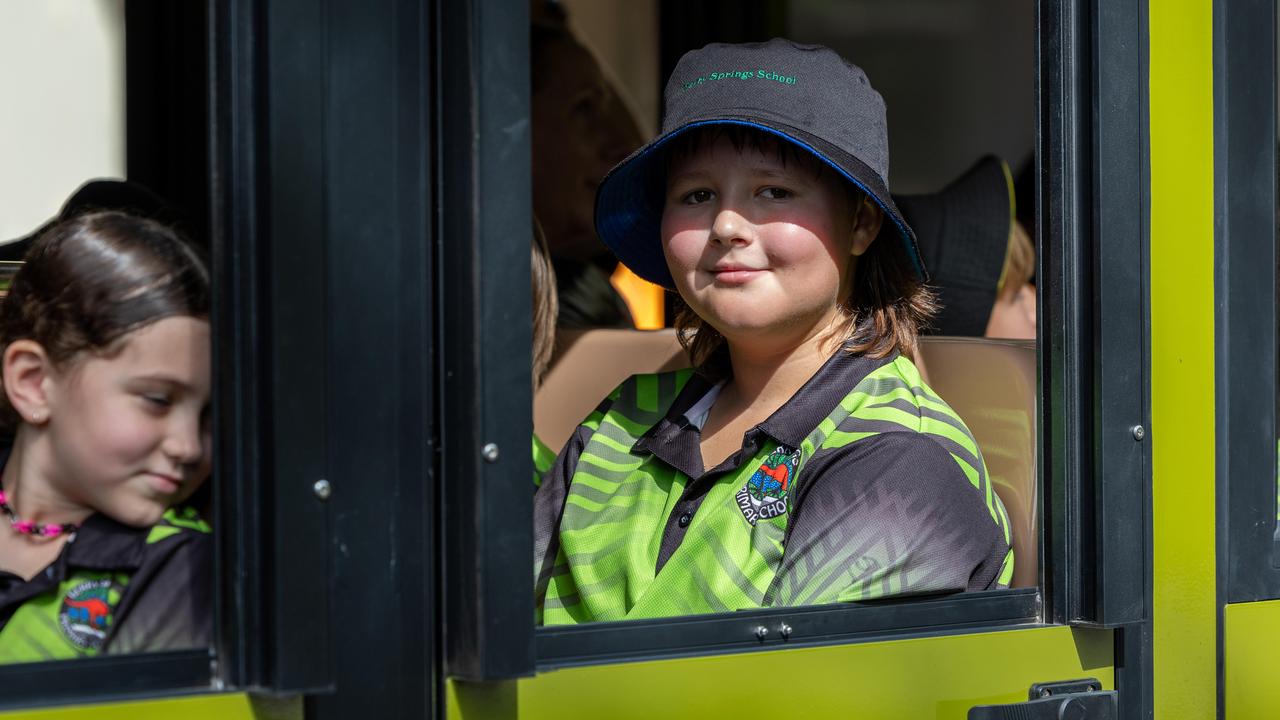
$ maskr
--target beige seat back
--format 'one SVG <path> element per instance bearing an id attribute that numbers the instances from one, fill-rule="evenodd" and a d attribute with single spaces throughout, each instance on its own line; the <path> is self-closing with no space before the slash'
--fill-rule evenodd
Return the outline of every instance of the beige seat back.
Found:
<path id="1" fill-rule="evenodd" d="M 1015 554 L 1014 587 L 1035 586 L 1038 574 L 1038 548 L 1036 462 L 1036 382 L 1034 342 L 932 337 L 921 341 L 921 358 L 930 386 L 954 408 L 975 435 L 996 490 L 1009 513 Z M 603 329 L 586 331 L 561 331 L 553 364 L 535 398 L 534 422 L 537 435 L 554 450 L 562 447 L 577 426 L 611 390 L 632 374 L 664 371 L 688 366 L 688 360 L 680 347 L 673 330 L 645 331 Z"/>
<path id="2" fill-rule="evenodd" d="M 928 337 L 921 340 L 921 354 L 929 374 L 928 383 L 957 413 L 971 430 L 981 449 L 990 478 L 1009 515 L 1015 556 L 1014 588 L 1037 585 L 1039 537 L 1037 513 L 1036 398 L 1036 355 L 1034 341 L 1009 341 L 972 338 Z"/>
<path id="3" fill-rule="evenodd" d="M 689 366 L 689 362 L 678 342 L 674 330 L 637 331 L 621 329 L 597 329 L 586 331 L 560 331 L 557 335 L 556 350 L 550 367 L 535 397 L 534 410 L 534 429 L 541 440 L 556 451 L 562 447 L 578 424 L 619 384 L 633 374 L 660 372 Z"/>

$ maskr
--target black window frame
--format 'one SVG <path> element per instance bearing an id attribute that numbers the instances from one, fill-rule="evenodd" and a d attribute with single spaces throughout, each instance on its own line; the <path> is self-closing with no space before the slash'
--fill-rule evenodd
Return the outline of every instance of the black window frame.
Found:
<path id="1" fill-rule="evenodd" d="M 444 0 L 428 11 L 412 0 L 384 0 L 355 15 L 332 3 L 293 0 L 207 0 L 210 39 L 209 138 L 215 281 L 216 462 L 231 479 L 215 488 L 218 529 L 220 584 L 215 650 L 78 660 L 74 674 L 62 663 L 0 666 L 4 708 L 234 689 L 309 693 L 307 713 L 341 718 L 385 678 L 430 678 L 417 686 L 397 686 L 365 709 L 395 707 L 408 717 L 441 706 L 440 677 L 500 681 L 558 667 L 781 647 L 779 632 L 761 644 L 755 628 L 788 622 L 791 647 L 1050 624 L 1117 628 L 1117 680 L 1127 707 L 1149 706 L 1150 466 L 1148 444 L 1135 441 L 1133 427 L 1148 425 L 1146 0 L 1041 0 L 1037 13 L 1037 192 L 1041 315 L 1042 583 L 1035 589 L 833 607 L 827 606 L 534 630 L 529 565 L 531 388 L 528 363 L 512 362 L 511 349 L 529 347 L 526 237 L 529 232 L 528 3 Z M 377 610 L 374 600 L 336 594 L 329 574 L 336 569 L 346 582 L 386 589 L 395 605 L 380 627 L 418 634 L 385 658 L 362 653 L 364 639 L 333 630 L 341 610 Z M 387 369 L 341 349 L 337 328 L 369 330 L 397 359 L 373 390 L 379 412 L 358 424 L 342 414 L 360 374 Z M 393 568 L 343 560 L 347 517 L 388 511 L 396 529 L 357 552 L 365 559 L 390 550 L 406 562 Z M 386 258 L 364 259 L 355 251 L 370 218 L 396 255 L 390 282 L 350 282 L 388 269 Z M 392 458 L 368 476 L 386 483 L 355 493 L 359 457 Z M 312 490 L 320 478 L 333 482 L 334 499 L 321 503 Z M 362 87 L 347 68 L 395 79 Z M 343 151 L 349 144 L 369 148 L 370 135 L 388 139 L 369 155 Z M 370 312 L 397 301 L 394 319 Z M 317 601 L 304 608 L 289 601 L 299 593 Z M 393 199 L 388 205 L 370 201 L 370 189 Z"/>
<path id="2" fill-rule="evenodd" d="M 1117 655 L 1127 659 L 1117 681 L 1138 691 L 1149 675 L 1149 643 L 1143 643 L 1150 584 L 1150 465 L 1148 445 L 1134 429 L 1149 425 L 1146 61 L 1146 6 L 1144 1 L 1041 0 L 1037 12 L 1037 195 L 1040 248 L 1040 379 L 1043 397 L 1040 444 L 1042 495 L 1041 585 L 1037 588 L 918 600 L 896 600 L 861 605 L 771 609 L 714 615 L 488 633 L 472 608 L 504 608 L 517 615 L 503 619 L 504 627 L 524 627 L 532 622 L 527 603 L 509 601 L 531 585 L 524 553 L 504 561 L 484 553 L 447 580 L 456 590 L 444 616 L 451 635 L 466 637 L 447 652 L 446 672 L 457 679 L 499 681 L 565 666 L 843 642 L 1047 624 L 1133 629 L 1117 633 Z M 492 12 L 462 0 L 446 4 L 473 21 L 444 45 L 443 66 L 471 69 L 471 130 L 495 121 L 487 112 L 505 112 L 510 123 L 529 114 L 512 100 L 523 94 L 517 57 L 486 55 L 484 48 L 524 43 L 527 17 Z M 480 436 L 468 435 L 470 443 L 452 452 L 470 463 L 445 468 L 468 480 L 450 482 L 444 510 L 450 518 L 463 515 L 470 526 L 455 525 L 444 547 L 522 547 L 530 531 L 504 525 L 528 517 L 522 493 L 495 494 L 493 488 L 519 486 L 532 470 L 525 456 L 502 468 L 484 467 L 484 482 L 472 482 Z M 478 407 L 495 405 L 499 386 L 508 409 L 532 405 L 524 375 L 485 362 L 484 348 L 510 337 L 510 331 L 480 324 L 469 337 L 480 375 L 500 375 L 502 383 L 446 388 Z M 455 138 L 473 138 L 470 187 L 499 182 L 491 155 L 513 155 L 512 138 L 459 132 Z M 503 287 L 480 283 L 471 284 L 460 298 L 481 306 L 506 302 L 522 310 L 527 284 Z M 508 412 L 504 420 L 511 438 L 528 437 L 528 416 Z M 528 207 L 506 215 L 511 237 L 524 237 Z M 793 628 L 787 641 L 773 631 L 761 642 L 756 630 L 785 624 Z M 478 278 L 487 266 L 473 257 L 457 271 Z M 488 232 L 505 219 L 484 217 Z M 482 203 L 470 210 L 480 219 Z"/>
<path id="3" fill-rule="evenodd" d="M 202 60 L 208 14 L 171 12 L 158 3 L 138 2 L 125 7 L 125 24 L 128 36 L 125 48 L 126 85 L 135 92 L 125 97 L 128 176 L 154 186 L 157 181 L 175 179 L 169 159 L 138 142 L 139 136 L 174 121 L 184 121 L 183 127 L 163 140 L 185 146 L 180 156 L 193 161 L 197 170 L 170 199 L 182 204 L 196 200 L 192 217 L 186 217 L 183 229 L 200 241 L 208 232 L 207 218 L 200 212 L 206 209 L 208 170 L 205 128 L 191 126 L 185 121 L 208 118 L 203 83 L 168 104 L 154 100 L 164 82 L 201 76 L 207 68 Z M 148 697 L 163 693 L 177 694 L 212 688 L 218 673 L 209 648 L 186 650 L 0 666 L 0 686 L 7 688 L 0 698 L 0 710 Z M 185 59 L 195 67 L 160 69 L 147 67 L 156 55 L 167 52 Z M 185 41 L 195 47 L 178 46 Z"/>
<path id="4" fill-rule="evenodd" d="M 1272 3 L 1255 0 L 1223 0 L 1214 3 L 1215 283 L 1215 371 L 1216 453 L 1219 605 L 1280 598 L 1280 529 L 1277 525 L 1277 321 L 1277 207 L 1276 8 Z"/>
<path id="5" fill-rule="evenodd" d="M 1280 599 L 1280 523 L 1277 519 L 1277 473 L 1278 353 L 1277 304 L 1280 293 L 1280 276 L 1276 264 L 1280 239 L 1277 229 L 1277 87 L 1277 8 L 1264 0 L 1220 0 L 1213 4 L 1214 44 L 1215 284 L 1216 554 L 1218 688 L 1226 687 L 1224 615 L 1227 604 Z M 1218 692 L 1219 715 L 1224 712 L 1225 692 Z"/>
<path id="6" fill-rule="evenodd" d="M 434 155 L 436 45 L 434 11 L 416 0 L 395 0 L 361 5 L 303 0 L 208 0 L 201 4 L 207 83 L 199 100 L 206 138 L 197 149 L 186 132 L 175 133 L 172 150 L 208 155 L 192 166 L 207 168 L 207 225 L 212 236 L 215 466 L 213 490 L 217 572 L 216 637 L 210 649 L 0 666 L 0 709 L 171 697 L 228 690 L 305 696 L 308 718 L 347 718 L 376 707 L 389 716 L 426 717 L 440 706 L 436 498 L 438 473 L 436 187 Z M 183 4 L 131 0 L 130 11 L 182 12 Z M 161 46 L 189 41 L 182 33 L 160 33 Z M 181 167 L 168 161 L 153 165 L 162 176 Z M 323 499 L 314 485 L 328 480 L 333 495 Z"/>

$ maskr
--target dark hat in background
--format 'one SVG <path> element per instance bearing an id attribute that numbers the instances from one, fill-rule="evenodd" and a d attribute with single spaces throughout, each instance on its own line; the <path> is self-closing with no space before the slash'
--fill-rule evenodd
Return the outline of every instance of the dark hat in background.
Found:
<path id="1" fill-rule="evenodd" d="M 665 193 L 665 165 L 661 149 L 672 139 L 694 128 L 715 125 L 740 125 L 760 130 L 809 152 L 868 195 L 884 210 L 887 227 L 905 247 L 922 280 L 927 277 L 912 230 L 897 208 L 888 188 L 888 141 L 884 102 L 862 70 L 828 48 L 775 39 L 763 43 L 711 44 L 683 55 L 665 86 L 662 132 L 614 168 L 603 180 L 596 196 L 595 219 L 597 234 L 630 269 L 643 278 L 669 289 L 675 287 L 661 248 L 660 225 Z"/>
<path id="2" fill-rule="evenodd" d="M 984 335 L 997 295 L 998 286 L 1005 262 L 1015 209 L 1012 178 L 1007 163 L 995 156 L 986 156 L 937 193 L 896 197 L 897 204 L 916 233 L 921 253 L 932 280 L 930 284 L 937 292 L 941 310 L 932 323 L 932 330 L 935 334 L 980 337 Z"/>
<path id="3" fill-rule="evenodd" d="M 95 179 L 82 184 L 66 201 L 57 215 L 26 236 L 0 244 L 0 261 L 21 261 L 33 241 L 53 223 L 87 212 L 98 210 L 116 210 L 174 225 L 179 221 L 176 211 L 166 201 L 143 185 L 125 180 L 107 179 Z"/>

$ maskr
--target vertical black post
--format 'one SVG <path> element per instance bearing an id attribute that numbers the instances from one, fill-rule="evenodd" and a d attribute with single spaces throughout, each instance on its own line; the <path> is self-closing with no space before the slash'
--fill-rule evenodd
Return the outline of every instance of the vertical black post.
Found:
<path id="1" fill-rule="evenodd" d="M 494 680 L 528 674 L 533 671 L 532 500 L 530 441 L 532 429 L 530 283 L 529 279 L 531 224 L 529 78 L 529 32 L 527 4 L 453 0 L 440 3 L 439 114 L 440 125 L 441 317 L 440 335 L 443 459 L 446 670 L 452 676 L 470 680 Z"/>
<path id="2" fill-rule="evenodd" d="M 1080 3 L 1073 0 L 1041 0 L 1038 9 L 1037 61 L 1040 73 L 1037 84 L 1037 204 L 1039 267 L 1040 384 L 1049 399 L 1041 410 L 1042 439 L 1040 481 L 1044 489 L 1044 531 L 1046 620 L 1062 623 L 1081 617 L 1081 598 L 1092 585 L 1091 568 L 1082 562 L 1082 545 L 1088 542 L 1092 531 L 1091 514 L 1081 491 L 1082 475 L 1092 452 L 1086 420 L 1091 412 L 1086 359 L 1091 350 L 1087 321 L 1090 291 L 1083 219 L 1088 217 L 1084 202 L 1088 196 L 1087 127 L 1081 126 L 1088 113 L 1088 26 Z"/>
<path id="3" fill-rule="evenodd" d="M 259 234 L 259 176 L 263 173 L 259 154 L 261 69 L 260 15 L 257 0 L 207 3 L 210 20 L 209 100 L 212 268 L 215 285 L 213 315 L 214 379 L 215 503 L 214 524 L 218 547 L 219 594 L 216 650 L 220 681 L 233 686 L 258 685 L 266 683 L 266 648 L 253 629 L 265 627 L 265 603 L 256 600 L 265 592 L 266 558 L 257 550 L 264 545 L 259 530 L 267 514 L 259 497 L 265 426 L 257 378 L 260 373 L 260 343 L 265 327 L 258 314 L 262 294 Z"/>
<path id="4" fill-rule="evenodd" d="M 314 72 L 325 31 L 323 14 L 308 3 L 234 0 L 211 4 L 213 58 L 211 132 L 214 198 L 214 261 L 218 286 L 214 307 L 217 462 L 215 527 L 220 543 L 221 590 L 219 648 L 222 678 L 234 685 L 296 691 L 326 688 L 333 682 L 332 657 L 329 505 L 317 493 L 317 482 L 328 479 L 328 438 L 325 423 L 329 413 L 326 298 L 328 271 L 323 240 L 325 232 L 322 119 L 324 75 Z"/>
<path id="5" fill-rule="evenodd" d="M 209 248 L 210 137 L 207 131 L 210 114 L 210 13 L 206 5 L 198 3 L 172 3 L 161 0 L 131 0 L 124 4 L 127 41 L 125 45 L 126 171 L 128 179 L 142 184 L 160 195 L 172 206 L 158 218 L 175 225 L 202 247 Z"/>
<path id="6" fill-rule="evenodd" d="M 434 583 L 435 486 L 434 307 L 432 128 L 433 69 L 430 9 L 415 0 L 370 0 L 366 2 L 304 2 L 317 7 L 326 29 L 315 66 L 297 72 L 322 78 L 317 164 L 324 195 L 317 238 L 328 264 L 325 300 L 328 414 L 327 479 L 331 481 L 332 545 L 323 549 L 331 559 L 333 592 L 334 693 L 308 697 L 307 718 L 320 720 L 366 717 L 426 718 L 435 703 L 437 610 Z"/>
<path id="7" fill-rule="evenodd" d="M 1150 521 L 1148 256 L 1147 17 L 1144 0 L 1121 2 L 1042 0 L 1038 8 L 1038 203 L 1041 292 L 1041 381 L 1049 400 L 1044 411 L 1042 480 L 1045 484 L 1046 619 L 1056 622 L 1116 628 L 1116 680 L 1125 717 L 1150 715 L 1151 649 L 1149 628 L 1151 535 Z"/>
<path id="8" fill-rule="evenodd" d="M 1278 390 L 1278 354 L 1277 293 L 1280 283 L 1277 261 L 1277 7 L 1271 0 L 1222 0 L 1213 4 L 1215 213 L 1215 384 L 1217 516 L 1218 692 L 1219 717 L 1225 717 L 1225 690 L 1228 674 L 1223 655 L 1225 638 L 1224 615 L 1226 604 L 1280 598 L 1280 530 L 1276 479 Z"/>

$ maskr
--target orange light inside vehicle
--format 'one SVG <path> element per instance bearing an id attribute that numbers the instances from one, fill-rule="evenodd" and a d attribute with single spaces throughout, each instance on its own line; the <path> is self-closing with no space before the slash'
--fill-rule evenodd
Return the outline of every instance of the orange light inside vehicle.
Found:
<path id="1" fill-rule="evenodd" d="M 639 277 L 619 262 L 610 282 L 624 299 L 631 313 L 636 330 L 656 330 L 664 327 L 664 292 L 662 288 Z"/>

